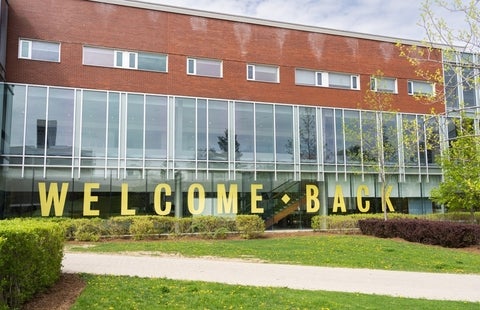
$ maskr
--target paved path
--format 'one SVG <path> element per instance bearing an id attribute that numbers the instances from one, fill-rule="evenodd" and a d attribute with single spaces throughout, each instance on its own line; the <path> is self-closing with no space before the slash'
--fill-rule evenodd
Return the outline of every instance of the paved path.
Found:
<path id="1" fill-rule="evenodd" d="M 182 280 L 194 280 L 232 284 L 259 286 L 287 287 L 294 289 L 350 292 L 443 300 L 456 300 L 480 302 L 480 275 L 462 275 L 358 269 L 317 267 L 277 264 L 258 263 L 236 260 L 201 258 L 169 257 L 160 256 L 80 253 L 74 253 L 66 252 L 63 263 L 63 272 L 70 273 L 81 273 L 123 275 L 145 277 L 155 277 Z"/>

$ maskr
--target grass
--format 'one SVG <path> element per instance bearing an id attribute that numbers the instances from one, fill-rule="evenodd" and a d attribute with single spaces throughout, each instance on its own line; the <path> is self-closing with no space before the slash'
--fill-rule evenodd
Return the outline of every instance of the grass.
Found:
<path id="1" fill-rule="evenodd" d="M 92 243 L 90 247 L 70 245 L 69 251 L 108 252 L 148 251 L 154 253 L 161 253 L 180 254 L 186 256 L 213 256 L 229 258 L 240 258 L 257 259 L 269 262 L 316 266 L 363 268 L 409 271 L 480 274 L 480 254 L 460 250 L 429 246 L 397 240 L 376 238 L 368 236 L 354 235 L 326 235 L 320 233 L 316 236 L 309 236 L 282 238 L 272 238 L 248 240 L 175 240 L 132 242 L 108 242 Z"/>
<path id="2" fill-rule="evenodd" d="M 317 291 L 306 291 L 283 288 L 262 288 L 249 286 L 229 285 L 192 281 L 178 281 L 163 279 L 150 279 L 133 277 L 83 275 L 88 285 L 71 310 L 84 309 L 316 309 L 320 310 L 347 309 L 431 309 L 435 310 L 448 309 L 479 309 L 480 303 L 441 301 L 433 301 L 417 299 L 398 298 L 374 295 Z"/>

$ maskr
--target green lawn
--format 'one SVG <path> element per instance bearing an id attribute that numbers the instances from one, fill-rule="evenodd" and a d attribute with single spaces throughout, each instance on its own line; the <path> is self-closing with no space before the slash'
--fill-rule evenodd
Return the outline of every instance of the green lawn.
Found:
<path id="1" fill-rule="evenodd" d="M 103 276 L 83 275 L 87 282 L 87 286 L 71 310 L 88 309 L 150 309 L 154 310 L 161 309 L 250 309 L 254 310 L 263 309 L 313 309 L 317 310 L 350 309 L 412 309 L 433 310 L 450 309 L 480 309 L 480 303 L 453 302 L 447 301 L 433 301 L 417 299 L 398 298 L 374 295 L 317 291 L 306 291 L 283 288 L 262 288 L 249 286 L 229 285 L 191 281 L 178 281 L 163 279 L 149 279 L 134 277 Z"/>
<path id="2" fill-rule="evenodd" d="M 154 253 L 172 253 L 187 256 L 213 256 L 231 258 L 257 259 L 269 262 L 317 266 L 364 268 L 391 270 L 455 273 L 471 273 L 480 274 L 480 253 L 471 253 L 457 249 L 450 249 L 411 243 L 399 240 L 385 239 L 359 235 L 329 235 L 320 233 L 316 236 L 307 236 L 284 238 L 271 238 L 247 240 L 183 240 L 179 239 L 136 242 L 108 242 L 90 243 L 91 247 L 70 244 L 68 248 L 71 251 L 111 252 L 146 251 Z"/>

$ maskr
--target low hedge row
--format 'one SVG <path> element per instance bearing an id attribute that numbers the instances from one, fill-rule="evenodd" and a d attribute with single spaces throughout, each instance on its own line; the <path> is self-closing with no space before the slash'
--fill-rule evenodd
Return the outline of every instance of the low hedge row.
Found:
<path id="1" fill-rule="evenodd" d="M 408 241 L 432 245 L 437 245 L 450 248 L 460 248 L 480 244 L 480 225 L 441 221 L 436 221 L 413 219 L 394 219 L 386 221 L 379 219 L 367 219 L 359 221 L 359 228 L 363 234 L 384 238 L 393 238 L 398 237 Z"/>
<path id="2" fill-rule="evenodd" d="M 63 256 L 64 232 L 61 226 L 52 222 L 40 221 L 32 219 L 31 220 L 13 219 L 14 220 L 5 220 L 0 222 L 0 309 L 5 308 L 17 308 L 30 298 L 35 294 L 54 284 L 58 279 L 61 273 L 61 264 Z"/>
<path id="3" fill-rule="evenodd" d="M 381 213 L 374 214 L 366 213 L 361 213 L 357 214 L 335 215 L 322 216 L 322 215 L 313 216 L 311 222 L 312 229 L 316 231 L 328 230 L 329 231 L 336 230 L 344 232 L 350 230 L 354 230 L 359 229 L 359 220 L 370 219 L 383 219 L 384 215 Z M 437 221 L 448 221 L 465 223 L 469 223 L 473 220 L 471 214 L 467 212 L 453 212 L 449 213 L 442 213 L 422 215 L 395 213 L 388 213 L 388 219 L 419 219 Z M 480 211 L 475 214 L 476 224 L 480 223 Z"/>
<path id="4" fill-rule="evenodd" d="M 196 217 L 180 218 L 160 216 L 120 216 L 107 219 L 94 218 L 86 219 L 69 219 L 63 218 L 51 219 L 58 222 L 65 228 L 67 240 L 88 241 L 97 241 L 104 237 L 122 237 L 126 236 L 131 237 L 137 240 L 149 238 L 153 238 L 163 235 L 177 236 L 189 234 L 194 234 L 206 238 L 218 239 L 225 238 L 230 234 L 239 234 L 244 238 L 256 238 L 262 235 L 266 229 L 263 221 L 258 215 L 237 215 L 236 217 L 200 216 Z"/>

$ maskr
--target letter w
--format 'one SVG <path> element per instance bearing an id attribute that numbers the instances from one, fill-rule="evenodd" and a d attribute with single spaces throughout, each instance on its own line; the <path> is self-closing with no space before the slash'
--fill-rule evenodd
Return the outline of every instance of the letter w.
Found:
<path id="1" fill-rule="evenodd" d="M 69 183 L 62 183 L 62 187 L 60 197 L 59 196 L 58 188 L 57 183 L 51 183 L 49 189 L 47 196 L 46 190 L 46 186 L 44 182 L 40 182 L 38 185 L 39 187 L 39 191 L 41 210 L 41 215 L 45 217 L 50 215 L 50 211 L 52 206 L 52 201 L 54 205 L 54 210 L 55 216 L 62 216 L 65 204 L 66 197 L 68 190 Z"/>

